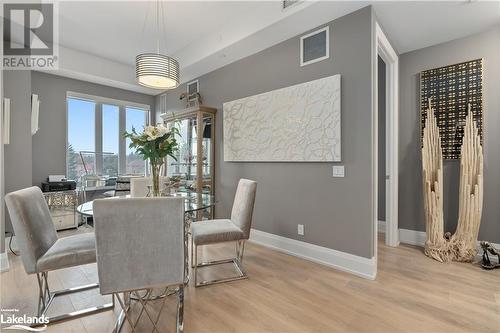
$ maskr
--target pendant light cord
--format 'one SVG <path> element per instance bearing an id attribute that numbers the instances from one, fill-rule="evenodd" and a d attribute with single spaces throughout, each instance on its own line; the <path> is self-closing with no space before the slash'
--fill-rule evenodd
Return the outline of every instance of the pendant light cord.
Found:
<path id="1" fill-rule="evenodd" d="M 160 25 L 159 21 L 160 5 L 160 0 L 157 0 L 156 16 L 157 40 L 157 53 L 160 54 L 160 30 L 159 25 Z"/>

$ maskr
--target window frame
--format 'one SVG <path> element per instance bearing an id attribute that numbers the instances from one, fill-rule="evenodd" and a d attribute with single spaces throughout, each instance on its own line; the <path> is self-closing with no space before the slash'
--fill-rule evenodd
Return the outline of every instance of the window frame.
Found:
<path id="1" fill-rule="evenodd" d="M 109 98 L 70 91 L 67 91 L 65 103 L 66 103 L 66 121 L 65 125 L 66 133 L 66 140 L 65 147 L 66 151 L 65 156 L 66 163 L 65 167 L 67 173 L 68 163 L 68 134 L 69 130 L 68 125 L 68 114 L 69 110 L 68 101 L 70 99 L 76 99 L 95 103 L 94 115 L 95 123 L 94 151 L 98 153 L 102 153 L 103 147 L 103 125 L 102 110 L 103 105 L 113 105 L 118 107 L 119 111 L 119 133 L 123 133 L 126 129 L 126 109 L 131 108 L 143 110 L 145 111 L 145 127 L 151 123 L 151 107 L 150 105 L 127 101 Z M 118 175 L 126 174 L 126 140 L 123 136 L 119 135 L 118 142 Z M 102 163 L 96 158 L 96 171 L 98 175 L 102 174 Z"/>

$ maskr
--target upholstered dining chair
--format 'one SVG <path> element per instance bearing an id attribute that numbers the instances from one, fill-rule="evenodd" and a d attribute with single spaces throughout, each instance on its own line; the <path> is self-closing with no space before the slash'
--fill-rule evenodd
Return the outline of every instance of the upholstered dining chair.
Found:
<path id="1" fill-rule="evenodd" d="M 90 284 L 58 291 L 50 291 L 48 280 L 48 273 L 55 270 L 92 263 L 96 262 L 95 233 L 84 233 L 62 238 L 58 238 L 47 204 L 40 189 L 35 186 L 6 194 L 5 199 L 20 251 L 20 255 L 26 273 L 37 275 L 39 289 L 38 306 L 38 316 L 47 316 L 47 312 L 55 297 L 99 287 L 97 283 Z M 114 304 L 114 298 L 112 303 L 102 305 L 51 317 L 48 317 L 50 323 L 73 318 L 94 313 L 113 308 Z"/>
<path id="2" fill-rule="evenodd" d="M 240 179 L 234 200 L 230 219 L 219 219 L 204 221 L 200 221 L 191 223 L 191 261 L 194 268 L 194 279 L 196 287 L 244 279 L 248 277 L 242 266 L 245 241 L 249 239 L 254 205 L 257 185 L 255 181 L 244 179 Z M 232 241 L 236 242 L 236 257 L 228 259 L 198 263 L 198 246 Z M 197 272 L 197 268 L 228 263 L 233 263 L 239 274 L 236 276 L 213 280 L 205 280 L 198 283 Z"/>
<path id="3" fill-rule="evenodd" d="M 120 196 L 125 196 L 130 194 L 131 190 L 131 180 L 135 178 L 141 178 L 138 176 L 118 176 L 117 178 L 116 176 L 115 186 L 114 190 L 107 191 L 103 193 L 103 196 L 107 197 Z"/>
<path id="4" fill-rule="evenodd" d="M 146 197 L 148 194 L 148 186 L 152 186 L 152 178 L 150 177 L 135 177 L 130 179 L 130 193 L 131 197 Z M 160 176 L 160 190 L 162 190 L 163 189 L 168 178 L 164 176 Z"/>
<path id="5" fill-rule="evenodd" d="M 99 199 L 94 201 L 93 206 L 97 253 L 97 264 L 101 295 L 113 294 L 121 305 L 122 311 L 115 326 L 115 331 L 120 331 L 123 322 L 120 318 L 126 319 L 134 331 L 141 315 L 145 313 L 153 325 L 153 330 L 159 331 L 157 325 L 165 302 L 165 297 L 163 297 L 159 313 L 154 316 L 150 309 L 146 306 L 147 302 L 154 301 L 150 296 L 155 288 L 177 288 L 178 297 L 177 320 L 177 332 L 183 332 L 183 318 L 185 271 L 185 257 L 188 251 L 185 245 L 184 222 L 184 198 L 161 197 L 159 198 L 120 198 Z M 130 293 L 142 306 L 137 318 L 133 321 L 130 315 Z"/>

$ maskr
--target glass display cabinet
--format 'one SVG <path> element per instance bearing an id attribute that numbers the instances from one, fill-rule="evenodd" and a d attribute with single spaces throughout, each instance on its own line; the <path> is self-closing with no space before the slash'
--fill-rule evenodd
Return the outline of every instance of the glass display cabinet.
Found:
<path id="1" fill-rule="evenodd" d="M 161 115 L 164 123 L 167 127 L 177 126 L 181 136 L 177 138 L 179 142 L 179 149 L 176 158 L 167 157 L 165 170 L 165 174 L 170 180 L 178 185 L 177 191 L 213 195 L 215 194 L 215 184 L 214 180 L 215 170 L 215 123 L 216 109 L 203 106 L 197 106 L 187 109 L 166 113 Z M 213 206 L 202 211 L 197 211 L 195 220 L 208 219 L 212 219 L 214 215 Z"/>

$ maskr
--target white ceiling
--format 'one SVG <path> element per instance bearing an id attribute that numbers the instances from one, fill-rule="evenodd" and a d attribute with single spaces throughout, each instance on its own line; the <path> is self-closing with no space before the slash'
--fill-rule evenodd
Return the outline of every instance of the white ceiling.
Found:
<path id="1" fill-rule="evenodd" d="M 374 9 L 380 23 L 396 49 L 400 54 L 474 34 L 488 29 L 500 23 L 500 1 L 442 1 L 412 2 L 408 1 L 388 2 L 378 2 L 374 4 Z"/>
<path id="2" fill-rule="evenodd" d="M 398 52 L 403 53 L 480 32 L 500 23 L 500 1 L 483 2 L 477 1 L 414 2 L 400 1 L 305 1 L 285 10 L 281 8 L 281 1 L 163 1 L 162 6 L 161 51 L 177 58 L 181 65 L 182 81 L 187 81 L 239 59 L 262 50 L 286 39 L 363 7 L 372 4 L 379 21 Z M 77 51 L 107 63 L 102 67 L 109 67 L 109 61 L 119 63 L 120 70 L 130 67 L 132 76 L 135 56 L 139 53 L 156 50 L 156 26 L 155 22 L 156 2 L 146 1 L 60 1 L 59 6 L 59 18 L 60 44 L 72 52 Z M 131 83 L 123 83 L 122 87 L 153 94 L 159 92 L 141 88 Z M 66 75 L 78 77 L 76 64 L 72 70 L 66 70 Z"/>
<path id="3" fill-rule="evenodd" d="M 149 51 L 155 52 L 157 47 L 156 2 L 152 1 L 85 1 L 60 2 L 59 10 L 60 22 L 60 44 L 71 48 L 82 50 L 127 64 L 133 64 L 137 54 Z M 235 15 L 247 12 L 260 4 L 249 2 L 174 2 L 166 1 L 160 3 L 160 43 L 161 51 L 167 54 L 174 54 L 214 31 L 226 26 Z"/>

